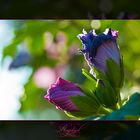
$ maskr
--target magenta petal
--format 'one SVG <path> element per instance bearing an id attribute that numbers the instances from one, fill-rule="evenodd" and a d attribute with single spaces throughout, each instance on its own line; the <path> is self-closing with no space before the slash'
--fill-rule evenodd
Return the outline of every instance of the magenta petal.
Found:
<path id="1" fill-rule="evenodd" d="M 110 35 L 114 38 L 117 39 L 118 35 L 118 31 L 116 30 L 112 30 L 111 28 L 107 28 L 104 33 L 106 35 Z"/>
<path id="2" fill-rule="evenodd" d="M 112 32 L 112 36 L 116 38 L 118 37 L 118 31 L 114 30 L 110 31 Z"/>
<path id="3" fill-rule="evenodd" d="M 70 97 L 80 95 L 80 96 L 84 96 L 84 95 L 80 89 L 76 84 L 72 83 L 61 78 L 58 78 L 55 84 L 52 84 L 48 90 L 48 94 L 44 96 L 46 97 L 43 97 L 51 103 L 57 106 L 55 107 L 58 109 L 64 110 L 70 112 L 75 111 L 79 111 L 79 110 L 72 102 L 70 98 Z"/>

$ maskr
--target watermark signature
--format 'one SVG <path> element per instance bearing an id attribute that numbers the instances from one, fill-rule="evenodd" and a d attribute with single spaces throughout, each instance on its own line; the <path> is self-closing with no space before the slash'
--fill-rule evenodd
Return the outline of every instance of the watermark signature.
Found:
<path id="1" fill-rule="evenodd" d="M 58 129 L 58 133 L 60 137 L 75 137 L 80 136 L 80 130 L 86 127 L 87 123 L 83 124 L 82 124 L 78 122 L 65 122 L 67 123 L 60 124 L 59 128 Z"/>

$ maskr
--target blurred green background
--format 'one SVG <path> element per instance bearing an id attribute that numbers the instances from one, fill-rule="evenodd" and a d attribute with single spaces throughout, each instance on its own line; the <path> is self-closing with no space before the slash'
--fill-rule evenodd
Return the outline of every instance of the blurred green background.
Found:
<path id="1" fill-rule="evenodd" d="M 76 36 L 82 32 L 83 27 L 87 32 L 95 28 L 97 34 L 104 32 L 106 28 L 110 27 L 115 30 L 119 30 L 119 35 L 117 41 L 123 56 L 125 72 L 125 83 L 121 95 L 123 99 L 127 98 L 131 94 L 140 89 L 139 83 L 140 83 L 140 20 L 1 20 L 0 23 L 0 39 L 1 43 L 0 48 L 0 95 L 1 99 L 0 108 L 1 113 L 7 110 L 7 112 L 11 111 L 12 113 L 6 114 L 2 117 L 0 119 L 4 119 L 5 116 L 8 115 L 7 119 L 24 119 L 59 120 L 70 119 L 61 111 L 56 109 L 55 106 L 45 101 L 44 96 L 47 92 L 48 86 L 56 81 L 57 77 L 61 77 L 76 83 L 88 85 L 86 81 L 84 76 L 82 75 L 81 70 L 83 68 L 89 69 L 84 59 L 83 55 L 80 54 L 78 50 L 82 48 L 82 45 L 80 41 Z M 11 82 L 10 82 L 8 74 L 14 75 Z M 15 107 L 12 112 L 10 108 L 14 103 Z M 9 87 L 15 81 L 16 85 L 10 88 Z M 21 90 L 16 90 L 19 86 Z M 15 99 L 12 100 L 11 101 L 10 97 Z M 19 76 L 21 78 L 15 78 Z M 13 94 L 16 92 L 18 94 Z M 3 75 L 7 75 L 4 77 Z"/>

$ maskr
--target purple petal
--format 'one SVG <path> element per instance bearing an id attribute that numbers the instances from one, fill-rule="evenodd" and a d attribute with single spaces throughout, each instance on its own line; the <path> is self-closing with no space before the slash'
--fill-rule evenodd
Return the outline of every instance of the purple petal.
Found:
<path id="1" fill-rule="evenodd" d="M 98 49 L 96 55 L 94 59 L 94 65 L 100 70 L 105 73 L 107 68 L 106 67 L 106 60 L 110 58 L 114 60 L 117 64 L 120 64 L 120 55 L 119 50 L 116 43 L 112 41 L 107 41 L 103 43 Z"/>
<path id="2" fill-rule="evenodd" d="M 88 64 L 90 67 L 94 66 L 101 71 L 105 73 L 107 68 L 106 64 L 106 60 L 108 59 L 112 59 L 118 64 L 120 64 L 120 54 L 118 46 L 116 42 L 116 40 L 118 36 L 118 31 L 114 30 L 113 31 L 111 28 L 107 29 L 106 28 L 105 32 L 98 35 L 93 35 L 93 32 L 91 37 L 91 32 L 83 34 L 80 37 L 81 40 L 84 45 L 84 48 L 80 51 L 82 51 Z"/>
<path id="3" fill-rule="evenodd" d="M 106 35 L 110 35 L 114 38 L 117 39 L 118 35 L 118 31 L 116 30 L 112 30 L 111 28 L 107 28 L 104 33 Z"/>
<path id="4" fill-rule="evenodd" d="M 83 45 L 85 45 L 85 49 L 90 49 L 90 47 L 92 44 L 93 40 L 95 37 L 96 36 L 97 36 L 95 32 L 95 30 L 93 30 L 88 33 L 83 29 L 83 34 L 79 34 L 77 37 L 82 41 Z"/>
<path id="5" fill-rule="evenodd" d="M 56 104 L 56 108 L 63 110 L 65 110 L 69 112 L 74 111 L 79 111 L 79 110 L 72 102 L 70 98 L 70 97 L 80 95 L 80 96 L 84 96 L 84 95 L 78 86 L 75 85 L 77 84 L 72 83 L 61 78 L 58 78 L 55 84 L 52 84 L 48 90 L 48 94 L 45 97 L 49 102 L 54 104 L 55 106 Z"/>

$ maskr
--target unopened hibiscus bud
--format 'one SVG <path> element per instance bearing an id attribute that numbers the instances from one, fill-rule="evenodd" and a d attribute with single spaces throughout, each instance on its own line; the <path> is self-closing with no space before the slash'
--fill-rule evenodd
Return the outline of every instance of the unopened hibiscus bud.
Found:
<path id="1" fill-rule="evenodd" d="M 83 49 L 81 50 L 83 53 L 87 62 L 91 69 L 91 72 L 94 73 L 92 70 L 95 68 L 107 76 L 110 82 L 115 88 L 119 88 L 122 86 L 123 80 L 123 68 L 122 61 L 119 48 L 117 44 L 116 40 L 118 36 L 118 31 L 113 30 L 110 28 L 108 29 L 106 29 L 105 32 L 98 35 L 96 35 L 95 30 L 91 31 L 88 33 L 85 31 L 83 31 L 83 34 L 79 34 L 78 36 L 80 40 L 81 40 L 83 45 Z"/>
<path id="2" fill-rule="evenodd" d="M 46 99 L 51 103 L 57 106 L 55 107 L 58 109 L 60 109 L 68 112 L 72 112 L 79 111 L 79 110 L 71 100 L 70 98 L 74 96 L 79 96 L 77 95 L 83 96 L 84 96 L 84 95 L 79 87 L 75 84 L 65 80 L 61 78 L 58 78 L 55 84 L 52 84 L 50 88 L 48 89 L 48 93 L 45 97 L 45 99 Z"/>
<path id="3" fill-rule="evenodd" d="M 96 97 L 92 94 L 92 95 L 87 91 L 82 89 L 75 84 L 68 81 L 64 80 L 60 78 L 59 77 L 54 85 L 53 83 L 49 89 L 48 88 L 48 93 L 45 97 L 49 102 L 57 106 L 56 107 L 56 108 L 64 111 L 68 116 L 73 117 L 84 118 L 89 117 L 95 115 L 107 114 L 109 113 L 100 103 Z"/>

